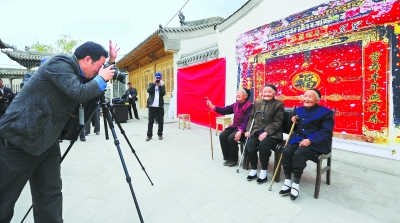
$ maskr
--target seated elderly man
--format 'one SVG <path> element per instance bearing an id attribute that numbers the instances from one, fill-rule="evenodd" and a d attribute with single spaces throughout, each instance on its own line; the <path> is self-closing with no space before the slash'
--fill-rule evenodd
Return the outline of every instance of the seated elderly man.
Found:
<path id="1" fill-rule="evenodd" d="M 259 183 L 263 183 L 267 181 L 267 170 L 269 159 L 271 155 L 271 150 L 275 149 L 277 144 L 281 142 L 283 137 L 282 128 L 282 124 L 284 116 L 284 104 L 282 101 L 275 99 L 277 91 L 276 87 L 271 84 L 266 84 L 262 92 L 262 98 L 255 102 L 253 108 L 247 127 L 247 131 L 245 135 L 248 139 L 246 146 L 246 149 L 251 166 L 251 170 L 247 178 L 249 181 L 257 178 L 257 169 L 258 159 L 257 152 L 259 152 L 261 167 L 260 173 L 257 182 Z M 250 129 L 253 117 L 254 119 L 253 129 Z M 254 117 L 254 113 L 262 111 Z"/>
<path id="2" fill-rule="evenodd" d="M 304 106 L 297 108 L 295 114 L 291 120 L 297 123 L 297 128 L 293 135 L 289 139 L 288 145 L 284 148 L 282 156 L 282 161 L 285 177 L 284 184 L 279 194 L 284 195 L 291 194 L 290 196 L 291 200 L 295 200 L 299 194 L 299 185 L 301 176 L 306 165 L 307 160 L 314 160 L 321 154 L 327 154 L 331 152 L 331 144 L 334 124 L 333 115 L 333 111 L 323 106 L 317 105 L 321 97 L 320 91 L 316 89 L 309 89 L 304 94 L 303 102 Z M 291 185 L 291 176 L 292 172 L 294 176 L 293 183 Z"/>

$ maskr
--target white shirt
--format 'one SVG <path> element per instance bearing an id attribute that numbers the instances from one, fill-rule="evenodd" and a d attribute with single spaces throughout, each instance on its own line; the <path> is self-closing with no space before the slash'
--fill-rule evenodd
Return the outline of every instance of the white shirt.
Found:
<path id="1" fill-rule="evenodd" d="M 156 84 L 155 89 L 155 93 L 153 102 L 151 106 L 152 107 L 159 107 L 159 91 L 160 91 L 158 86 Z"/>

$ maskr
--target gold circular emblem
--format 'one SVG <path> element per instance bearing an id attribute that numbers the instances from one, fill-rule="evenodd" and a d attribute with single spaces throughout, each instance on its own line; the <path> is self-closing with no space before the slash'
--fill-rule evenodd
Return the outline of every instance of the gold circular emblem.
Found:
<path id="1" fill-rule="evenodd" d="M 306 71 L 296 74 L 292 80 L 292 85 L 295 89 L 303 91 L 307 90 L 311 88 L 316 88 L 320 83 L 320 78 L 318 74 L 314 72 L 310 71 Z"/>

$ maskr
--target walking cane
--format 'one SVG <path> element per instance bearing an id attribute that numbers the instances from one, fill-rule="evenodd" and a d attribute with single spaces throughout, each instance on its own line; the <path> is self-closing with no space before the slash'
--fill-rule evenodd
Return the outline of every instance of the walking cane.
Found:
<path id="1" fill-rule="evenodd" d="M 280 158 L 277 165 L 275 170 L 274 173 L 271 183 L 271 184 L 268 190 L 271 191 L 272 187 L 273 184 L 276 177 L 277 172 L 280 167 L 281 162 L 283 153 L 281 153 Z M 284 147 L 286 147 L 288 143 L 291 136 L 293 130 L 296 123 L 297 122 L 293 122 L 293 123 L 290 130 L 288 137 L 288 139 L 287 139 Z M 296 119 L 298 119 L 298 117 L 296 114 Z"/>
<path id="2" fill-rule="evenodd" d="M 243 149 L 239 162 L 238 167 L 236 171 L 238 174 L 239 172 L 239 168 L 243 159 L 246 148 L 247 142 L 248 142 L 248 138 L 246 138 L 246 141 L 244 146 Z M 254 125 L 256 116 L 260 113 L 262 113 L 262 111 L 257 111 L 253 116 L 252 124 L 251 125 L 249 130 L 250 134 L 252 130 Z"/>
<path id="3" fill-rule="evenodd" d="M 211 124 L 210 113 L 210 109 L 208 106 L 208 114 L 209 122 L 210 138 L 211 147 L 212 155 L 212 160 L 214 159 L 213 156 L 213 148 L 212 137 Z M 209 99 L 208 97 L 204 97 L 203 100 L 204 101 L 208 101 Z"/>

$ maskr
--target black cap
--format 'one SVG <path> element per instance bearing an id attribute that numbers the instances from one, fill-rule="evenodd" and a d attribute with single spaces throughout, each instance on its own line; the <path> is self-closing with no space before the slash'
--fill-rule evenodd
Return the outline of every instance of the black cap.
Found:
<path id="1" fill-rule="evenodd" d="M 277 91 L 276 87 L 272 84 L 266 84 L 265 87 L 269 87 L 272 88 L 276 93 Z"/>
<path id="2" fill-rule="evenodd" d="M 94 42 L 89 41 L 84 43 L 77 48 L 76 49 L 74 53 L 78 60 L 90 55 L 94 61 L 97 61 L 99 59 L 93 59 L 93 58 L 97 57 L 100 58 L 101 56 L 108 57 L 108 53 L 104 48 L 104 47 L 99 44 Z"/>
<path id="3" fill-rule="evenodd" d="M 249 99 L 251 94 L 249 89 L 244 88 L 244 91 L 245 89 L 247 96 L 248 94 L 248 97 Z"/>
<path id="4" fill-rule="evenodd" d="M 319 97 L 320 98 L 321 98 L 321 94 L 319 90 L 312 88 L 308 90 L 310 90 L 315 91 Z"/>

